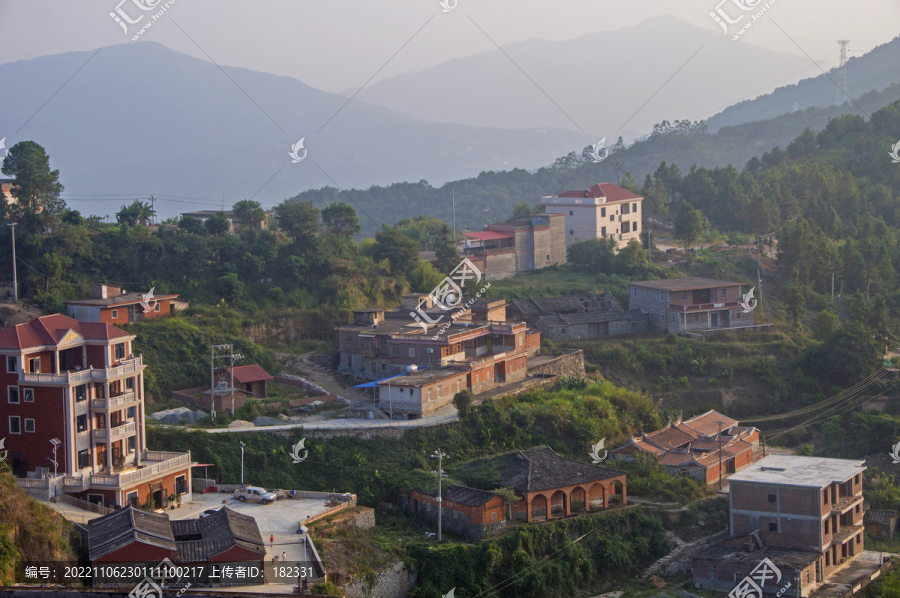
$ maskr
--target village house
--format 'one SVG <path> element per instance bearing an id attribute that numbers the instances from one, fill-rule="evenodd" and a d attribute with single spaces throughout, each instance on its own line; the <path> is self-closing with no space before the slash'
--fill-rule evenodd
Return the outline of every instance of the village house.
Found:
<path id="1" fill-rule="evenodd" d="M 260 365 L 254 364 L 252 365 L 239 366 L 232 368 L 225 368 L 224 372 L 226 378 L 230 380 L 233 372 L 233 376 L 234 384 L 242 390 L 248 395 L 257 398 L 267 398 L 267 382 L 275 378 L 269 374 Z"/>
<path id="2" fill-rule="evenodd" d="M 216 214 L 220 213 L 224 213 L 229 223 L 229 232 L 234 232 L 234 226 L 243 224 L 240 220 L 236 218 L 232 210 L 201 210 L 192 212 L 182 213 L 180 218 L 194 218 L 204 223 L 210 218 Z M 257 227 L 261 230 L 268 230 L 268 218 L 275 218 L 275 210 L 267 210 L 265 213 L 266 218 L 261 221 Z"/>
<path id="3" fill-rule="evenodd" d="M 694 277 L 635 282 L 629 283 L 629 309 L 638 309 L 648 315 L 651 326 L 663 332 L 674 332 L 693 333 L 726 328 L 746 328 L 754 326 L 754 312 L 745 310 L 741 305 L 743 297 L 741 283 Z"/>
<path id="4" fill-rule="evenodd" d="M 170 521 L 168 513 L 153 513 L 128 506 L 122 509 L 92 520 L 88 524 L 88 552 L 91 565 L 149 562 L 159 563 L 166 559 L 176 565 L 209 564 L 254 564 L 261 568 L 266 556 L 265 546 L 255 519 L 224 507 L 205 517 Z M 94 581 L 95 585 L 115 583 L 118 577 L 106 577 L 101 574 Z M 263 583 L 253 577 L 242 580 L 248 584 Z M 210 571 L 204 568 L 207 577 Z"/>
<path id="5" fill-rule="evenodd" d="M 567 297 L 530 298 L 526 300 L 512 300 L 507 308 L 508 319 L 524 321 L 541 332 L 542 337 L 554 341 L 577 340 L 624 334 L 633 334 L 647 331 L 647 316 L 639 310 L 623 311 L 620 304 L 611 293 L 605 292 L 600 294 L 588 293 Z"/>
<path id="6" fill-rule="evenodd" d="M 138 292 L 126 293 L 118 287 L 92 282 L 90 299 L 85 299 L 64 301 L 68 315 L 78 320 L 86 322 L 101 322 L 113 325 L 118 325 L 166 316 L 173 312 L 173 301 L 178 298 L 178 294 L 163 294 L 150 297 Z"/>
<path id="7" fill-rule="evenodd" d="M 146 445 L 144 370 L 142 355 L 133 355 L 132 346 L 135 336 L 108 324 L 99 322 L 82 322 L 61 314 L 43 317 L 0 331 L 0 357 L 6 364 L 0 368 L 0 393 L 7 395 L 0 403 L 0 437 L 4 438 L 9 462 L 23 489 L 48 492 L 54 488 L 75 498 L 110 507 L 141 505 L 152 499 L 157 507 L 165 507 L 171 494 L 180 493 L 191 497 L 191 453 L 152 451 Z M 53 479 L 47 464 L 55 455 L 59 477 Z"/>
<path id="8" fill-rule="evenodd" d="M 564 216 L 565 245 L 567 249 L 575 242 L 593 239 L 606 238 L 612 239 L 618 248 L 624 247 L 632 240 L 639 240 L 642 216 L 642 197 L 610 183 L 599 183 L 585 190 L 566 191 L 556 196 L 548 196 L 541 199 L 547 214 Z"/>
<path id="9" fill-rule="evenodd" d="M 755 450 L 759 445 L 759 432 L 756 428 L 739 426 L 738 421 L 712 410 L 682 422 L 682 415 L 659 430 L 634 436 L 625 444 L 610 451 L 610 458 L 630 462 L 636 454 L 651 456 L 671 475 L 687 475 L 706 484 L 712 484 L 720 480 L 720 464 L 722 479 L 752 464 Z"/>
<path id="10" fill-rule="evenodd" d="M 562 214 L 536 214 L 499 224 L 486 225 L 483 231 L 465 233 L 466 239 L 465 253 L 483 274 L 485 280 L 496 280 L 557 264 L 566 264 L 566 242 Z"/>
<path id="11" fill-rule="evenodd" d="M 862 477 L 865 467 L 862 461 L 785 455 L 770 455 L 731 477 L 729 481 L 730 521 L 730 537 L 698 553 L 693 559 L 692 578 L 699 588 L 730 592 L 766 557 L 781 572 L 781 582 L 776 585 L 773 574 L 766 583 L 759 584 L 764 594 L 793 596 L 806 595 L 822 585 L 839 569 L 850 563 L 864 550 Z M 789 580 L 792 587 L 783 594 L 779 592 Z"/>
<path id="12" fill-rule="evenodd" d="M 506 527 L 506 521 L 503 497 L 495 493 L 453 484 L 441 487 L 442 527 L 470 540 L 475 541 L 502 534 Z M 414 514 L 421 514 L 427 519 L 436 521 L 438 517 L 437 490 L 429 493 L 414 489 L 407 495 L 401 495 L 401 507 Z"/>

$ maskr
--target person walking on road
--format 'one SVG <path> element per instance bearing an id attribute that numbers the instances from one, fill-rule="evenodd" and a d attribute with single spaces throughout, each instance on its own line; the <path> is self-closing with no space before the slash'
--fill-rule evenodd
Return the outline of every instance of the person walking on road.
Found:
<path id="1" fill-rule="evenodd" d="M 282 562 L 286 562 L 286 552 L 283 551 L 282 554 L 281 560 Z"/>
<path id="2" fill-rule="evenodd" d="M 274 547 L 274 535 L 270 535 L 270 547 Z"/>

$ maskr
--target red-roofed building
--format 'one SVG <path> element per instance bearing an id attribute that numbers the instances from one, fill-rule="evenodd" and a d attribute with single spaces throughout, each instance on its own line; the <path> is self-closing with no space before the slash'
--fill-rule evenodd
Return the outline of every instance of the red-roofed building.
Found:
<path id="1" fill-rule="evenodd" d="M 234 381 L 236 388 L 240 388 L 253 397 L 264 398 L 267 396 L 267 381 L 275 379 L 274 377 L 267 373 L 260 365 L 250 365 L 234 367 L 233 370 Z M 230 378 L 232 372 L 231 368 L 226 368 L 225 378 Z"/>
<path id="2" fill-rule="evenodd" d="M 132 346 L 135 336 L 106 323 L 82 322 L 61 314 L 42 317 L 0 332 L 0 438 L 4 438 L 8 459 L 23 488 L 45 493 L 62 491 L 88 501 L 109 506 L 121 506 L 129 502 L 141 506 L 152 496 L 157 506 L 164 506 L 170 493 L 190 493 L 190 454 L 149 451 L 146 447 L 144 416 L 144 366 L 141 355 L 133 355 Z M 53 471 L 51 438 L 62 442 L 56 453 L 58 479 L 46 479 L 47 470 Z"/>
<path id="3" fill-rule="evenodd" d="M 536 214 L 511 220 L 505 223 L 487 225 L 483 231 L 465 233 L 466 239 L 465 254 L 483 273 L 486 280 L 495 280 L 549 266 L 566 263 L 566 248 L 564 236 L 564 226 L 562 214 Z"/>
<path id="4" fill-rule="evenodd" d="M 78 320 L 88 322 L 100 322 L 115 325 L 166 316 L 172 313 L 172 301 L 177 298 L 177 294 L 152 295 L 152 291 L 146 294 L 136 292 L 124 293 L 120 288 L 103 284 L 91 283 L 91 298 L 65 301 L 68 314 Z"/>
<path id="5" fill-rule="evenodd" d="M 616 241 L 617 247 L 622 247 L 633 239 L 638 239 L 641 228 L 643 198 L 627 190 L 610 183 L 599 183 L 585 190 L 566 191 L 556 196 L 548 196 L 541 199 L 547 214 L 565 215 L 565 230 L 566 248 L 578 241 L 607 237 Z"/>

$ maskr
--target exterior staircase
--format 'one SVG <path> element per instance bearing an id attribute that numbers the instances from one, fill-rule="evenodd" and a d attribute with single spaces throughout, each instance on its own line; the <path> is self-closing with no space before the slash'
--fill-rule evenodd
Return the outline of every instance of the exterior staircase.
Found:
<path id="1" fill-rule="evenodd" d="M 670 531 L 664 533 L 665 538 L 670 542 L 676 545 L 674 550 L 651 565 L 641 574 L 641 579 L 646 579 L 658 572 L 664 572 L 671 565 L 682 559 L 686 558 L 690 555 L 704 549 L 706 545 L 714 543 L 726 537 L 729 531 L 727 527 L 723 531 L 699 539 L 689 543 L 683 541 Z"/>

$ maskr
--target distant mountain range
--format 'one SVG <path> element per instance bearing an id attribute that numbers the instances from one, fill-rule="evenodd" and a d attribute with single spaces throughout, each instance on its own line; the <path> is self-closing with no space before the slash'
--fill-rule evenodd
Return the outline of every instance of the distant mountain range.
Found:
<path id="1" fill-rule="evenodd" d="M 592 141 L 587 135 L 563 129 L 516 130 L 425 122 L 391 110 L 317 90 L 294 79 L 240 68 L 219 67 L 149 41 L 103 48 L 98 52 L 73 52 L 0 65 L 0 76 L 5 90 L 0 118 L 0 138 L 6 137 L 7 148 L 22 140 L 33 140 L 47 148 L 53 168 L 59 168 L 68 204 L 86 214 L 114 214 L 132 196 L 157 194 L 156 210 L 163 217 L 186 211 L 215 208 L 251 197 L 269 206 L 306 189 L 328 185 L 346 187 L 425 179 L 439 183 L 493 169 L 536 168 Z M 308 153 L 302 162 L 294 163 L 288 153 L 301 137 Z"/>
<path id="2" fill-rule="evenodd" d="M 364 88 L 356 98 L 431 122 L 510 128 L 557 127 L 588 131 L 613 143 L 620 134 L 628 141 L 651 131 L 653 125 L 663 120 L 697 119 L 789 76 L 791 81 L 820 72 L 805 57 L 771 51 L 746 43 L 735 43 L 717 31 L 696 27 L 670 16 L 649 18 L 635 26 L 590 34 L 566 41 L 531 39 L 468 57 L 450 60 L 422 71 L 394 76 Z M 491 34 L 487 23 L 478 24 Z M 349 96 L 358 90 L 344 92 Z"/>
<path id="3" fill-rule="evenodd" d="M 827 75 L 815 68 L 817 75 L 803 80 L 796 84 L 785 85 L 766 95 L 734 104 L 707 120 L 710 131 L 716 131 L 722 127 L 772 118 L 792 111 L 796 103 L 799 111 L 811 107 L 825 107 L 834 104 L 837 88 L 835 83 L 841 81 L 837 70 L 823 67 Z M 856 98 L 871 90 L 882 90 L 900 81 L 900 36 L 889 42 L 881 45 L 861 56 L 850 58 L 846 65 L 850 96 Z M 856 111 L 852 104 L 848 110 Z"/>

